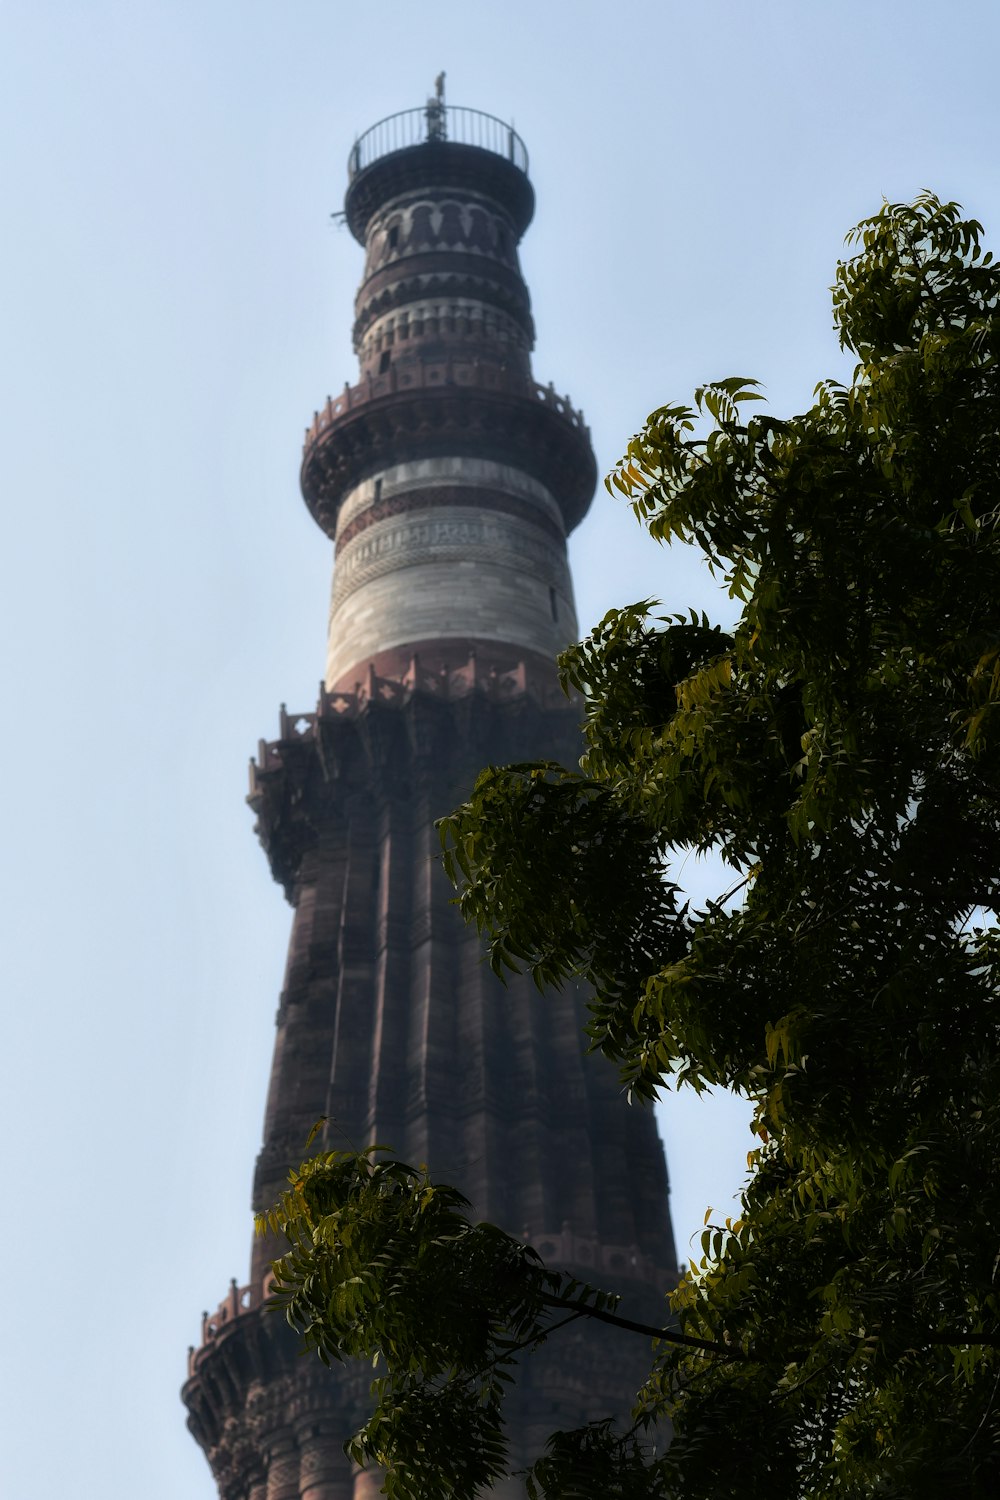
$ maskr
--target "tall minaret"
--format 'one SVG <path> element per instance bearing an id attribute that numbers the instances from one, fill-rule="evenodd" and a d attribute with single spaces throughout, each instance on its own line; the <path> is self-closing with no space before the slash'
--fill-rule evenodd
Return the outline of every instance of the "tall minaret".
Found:
<path id="1" fill-rule="evenodd" d="M 553 656 L 577 634 L 565 538 L 590 505 L 596 467 L 583 417 L 531 374 L 533 323 L 516 249 L 534 209 L 524 144 L 509 126 L 481 112 L 444 105 L 443 76 L 427 106 L 384 119 L 359 139 L 350 155 L 345 220 L 367 252 L 353 331 L 361 378 L 318 412 L 306 436 L 301 487 L 314 517 L 337 545 L 325 680 L 315 712 L 281 716 L 280 739 L 262 744 L 252 769 L 250 801 L 272 870 L 295 909 L 253 1200 L 257 1210 L 275 1201 L 317 1118 L 328 1117 L 326 1146 L 380 1142 L 464 1190 L 476 1212 L 535 1244 L 544 1258 L 630 1295 L 652 1316 L 675 1271 L 663 1156 L 651 1112 L 626 1105 L 612 1067 L 586 1053 L 577 998 L 541 998 L 520 979 L 503 989 L 483 963 L 479 938 L 463 926 L 437 861 L 434 820 L 461 800 L 484 763 L 579 756 L 579 709 L 558 691 Z M 192 1354 L 183 1398 L 224 1500 L 367 1500 L 379 1481 L 351 1470 L 341 1444 L 364 1417 L 370 1371 L 335 1371 L 298 1357 L 295 1339 L 265 1305 L 271 1247 L 256 1242 L 248 1286 L 235 1282 Z M 529 1362 L 511 1404 L 512 1468 L 532 1460 L 547 1434 L 627 1407 L 649 1352 L 621 1336 L 560 1344 Z"/>

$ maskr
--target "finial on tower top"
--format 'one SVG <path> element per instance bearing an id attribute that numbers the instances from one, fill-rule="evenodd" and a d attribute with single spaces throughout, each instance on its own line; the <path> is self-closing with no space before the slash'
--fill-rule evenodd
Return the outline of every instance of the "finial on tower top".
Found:
<path id="1" fill-rule="evenodd" d="M 427 140 L 446 140 L 445 70 L 442 70 L 435 79 L 435 95 L 429 99 L 426 106 L 427 134 Z"/>

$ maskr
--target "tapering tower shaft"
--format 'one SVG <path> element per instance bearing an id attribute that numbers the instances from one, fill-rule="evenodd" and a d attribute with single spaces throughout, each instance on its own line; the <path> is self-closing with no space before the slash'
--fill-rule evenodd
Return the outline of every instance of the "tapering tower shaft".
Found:
<path id="1" fill-rule="evenodd" d="M 327 1145 L 385 1143 L 463 1189 L 477 1212 L 536 1245 L 544 1258 L 628 1292 L 647 1318 L 675 1274 L 664 1161 L 651 1113 L 627 1107 L 611 1069 L 587 1055 L 578 996 L 542 1001 L 522 979 L 503 990 L 484 965 L 478 936 L 463 926 L 437 864 L 434 821 L 464 796 L 484 763 L 548 758 L 572 761 L 579 752 L 579 708 L 559 693 L 553 657 L 577 632 L 564 538 L 588 507 L 596 471 L 586 426 L 568 402 L 532 379 L 533 322 L 516 248 L 534 210 L 524 147 L 510 128 L 474 111 L 447 110 L 440 99 L 375 126 L 352 151 L 345 217 L 366 255 L 354 326 L 361 379 L 327 402 L 307 432 L 301 479 L 306 502 L 336 546 L 326 677 L 315 713 L 282 716 L 279 740 L 261 746 L 251 777 L 251 803 L 272 870 L 295 910 L 254 1194 L 256 1209 L 273 1203 L 318 1117 L 324 1116 Z M 332 1372 L 298 1358 L 294 1339 L 266 1307 L 270 1247 L 255 1243 L 248 1286 L 234 1285 L 192 1355 L 185 1399 L 223 1500 L 365 1500 L 372 1479 L 351 1472 L 340 1443 L 365 1418 L 366 1372 Z M 512 1467 L 530 1463 L 545 1435 L 625 1408 L 643 1372 L 642 1346 L 589 1343 L 574 1339 L 527 1369 L 511 1402 Z"/>
<path id="2" fill-rule="evenodd" d="M 337 544 L 326 676 L 327 689 L 352 689 L 368 662 L 395 676 L 413 655 L 450 668 L 467 662 L 471 652 L 497 669 L 523 659 L 533 677 L 551 678 L 554 657 L 578 632 L 564 538 L 588 506 L 596 473 L 587 431 L 569 403 L 533 381 L 530 358 L 534 335 L 529 296 L 519 268 L 517 246 L 534 208 L 524 146 L 510 128 L 474 111 L 449 111 L 449 125 L 459 140 L 437 134 L 401 149 L 390 149 L 423 126 L 423 111 L 411 111 L 382 123 L 360 139 L 353 151 L 345 217 L 367 254 L 355 306 L 354 340 L 362 378 L 319 412 L 308 434 L 301 483 L 315 517 Z"/>

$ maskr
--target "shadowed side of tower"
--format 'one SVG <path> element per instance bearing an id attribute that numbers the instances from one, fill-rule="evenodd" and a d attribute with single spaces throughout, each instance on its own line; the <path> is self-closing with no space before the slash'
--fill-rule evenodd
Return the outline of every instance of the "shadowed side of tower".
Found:
<path id="1" fill-rule="evenodd" d="M 506 124 L 435 100 L 375 126 L 353 149 L 345 218 L 367 253 L 353 327 L 361 380 L 324 405 L 307 433 L 301 487 L 314 516 L 336 545 L 325 684 L 315 713 L 282 716 L 279 740 L 262 745 L 251 773 L 251 803 L 272 870 L 295 908 L 253 1203 L 258 1210 L 275 1201 L 317 1118 L 327 1116 L 326 1145 L 384 1143 L 464 1190 L 475 1212 L 533 1243 L 546 1259 L 632 1294 L 634 1306 L 652 1316 L 675 1271 L 663 1156 L 651 1112 L 627 1107 L 610 1067 L 586 1055 L 577 998 L 542 999 L 521 979 L 503 989 L 483 963 L 480 940 L 461 923 L 438 865 L 434 821 L 464 796 L 484 763 L 579 756 L 579 710 L 559 692 L 553 656 L 578 633 L 564 539 L 589 506 L 596 470 L 583 418 L 531 375 L 533 322 L 516 249 L 534 209 L 523 144 Z M 234 1286 L 192 1353 L 184 1398 L 224 1500 L 363 1500 L 374 1478 L 351 1473 L 341 1443 L 365 1415 L 369 1371 L 331 1371 L 297 1356 L 295 1339 L 265 1306 L 271 1246 L 256 1243 L 247 1287 Z M 589 1342 L 568 1337 L 527 1368 L 511 1405 L 512 1467 L 531 1461 L 547 1434 L 625 1408 L 642 1374 L 644 1348 L 622 1335 Z"/>

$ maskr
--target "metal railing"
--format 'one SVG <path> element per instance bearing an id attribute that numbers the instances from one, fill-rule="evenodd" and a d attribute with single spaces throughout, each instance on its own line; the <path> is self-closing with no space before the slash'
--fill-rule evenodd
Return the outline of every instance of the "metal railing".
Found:
<path id="1" fill-rule="evenodd" d="M 426 107 L 402 111 L 381 120 L 359 137 L 351 151 L 348 166 L 350 179 L 382 157 L 429 141 L 444 140 L 477 147 L 503 157 L 526 175 L 528 168 L 528 155 L 524 143 L 511 126 L 500 119 L 471 108 L 447 105 L 431 100 Z"/>

